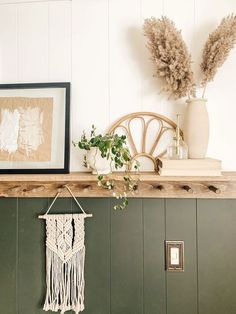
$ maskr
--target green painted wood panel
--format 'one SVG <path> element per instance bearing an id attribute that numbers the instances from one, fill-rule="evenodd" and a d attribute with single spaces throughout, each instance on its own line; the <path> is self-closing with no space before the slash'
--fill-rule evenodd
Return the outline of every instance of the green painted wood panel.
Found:
<path id="1" fill-rule="evenodd" d="M 47 198 L 34 199 L 32 198 L 19 198 L 18 203 L 18 254 L 19 258 L 18 263 L 18 308 L 19 314 L 41 314 L 45 313 L 42 309 L 45 291 L 45 250 L 44 246 L 45 230 L 44 222 L 38 219 L 37 216 L 45 212 L 48 202 Z"/>
<path id="2" fill-rule="evenodd" d="M 85 306 L 85 314 L 200 314 L 236 314 L 235 296 L 236 292 L 236 255 L 234 247 L 236 240 L 236 200 L 211 200 L 151 199 L 131 199 L 128 209 L 121 211 L 113 211 L 114 199 L 79 199 L 86 211 L 93 213 L 94 217 L 86 220 Z M 41 314 L 46 290 L 45 283 L 45 222 L 37 218 L 38 214 L 44 213 L 48 205 L 48 200 L 44 198 L 30 198 L 12 199 L 0 199 L 0 248 L 1 252 L 0 267 L 0 296 L 1 312 L 9 314 Z M 185 240 L 185 273 L 168 273 L 164 271 L 164 238 L 171 240 Z M 60 198 L 52 208 L 52 213 L 75 212 L 79 211 L 72 199 Z"/>
<path id="3" fill-rule="evenodd" d="M 144 294 L 144 314 L 166 314 L 166 292 L 164 262 L 164 251 L 163 246 L 165 238 L 165 224 L 164 199 L 143 199 L 143 222 L 144 228 L 143 233 L 144 255 L 144 280 L 143 284 Z"/>
<path id="4" fill-rule="evenodd" d="M 113 210 L 114 201 L 111 202 L 111 314 L 134 314 L 143 314 L 143 232 L 142 201 L 137 199 L 130 199 L 128 208 L 124 210 Z"/>
<path id="5" fill-rule="evenodd" d="M 196 245 L 196 200 L 188 199 L 166 199 L 166 240 L 183 240 L 185 245 L 185 268 L 184 272 L 173 273 L 169 272 L 166 273 L 167 287 L 167 314 L 194 314 L 198 312 L 197 297 L 197 268 Z"/>
<path id="6" fill-rule="evenodd" d="M 85 307 L 84 314 L 110 314 L 110 199 L 96 199 L 96 201 L 90 198 L 86 199 L 78 199 L 86 212 L 93 214 L 93 218 L 87 218 L 85 221 L 85 243 L 86 247 L 85 270 Z M 80 212 L 80 210 L 74 201 L 73 204 L 73 212 Z"/>
<path id="7" fill-rule="evenodd" d="M 15 314 L 16 312 L 16 286 L 17 264 L 17 205 L 16 207 L 17 200 L 12 198 L 6 199 L 1 198 L 0 201 L 0 253 L 1 251 L 0 260 L 0 313 Z"/>
<path id="8" fill-rule="evenodd" d="M 236 200 L 198 200 L 198 247 L 199 251 L 198 255 L 199 275 L 199 314 L 236 314 L 236 249 Z"/>

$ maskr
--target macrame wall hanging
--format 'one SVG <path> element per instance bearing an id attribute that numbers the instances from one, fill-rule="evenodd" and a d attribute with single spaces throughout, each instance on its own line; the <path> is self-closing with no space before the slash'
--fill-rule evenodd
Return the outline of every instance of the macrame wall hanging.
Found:
<path id="1" fill-rule="evenodd" d="M 45 214 L 38 217 L 46 220 L 46 284 L 47 288 L 45 301 L 43 309 L 46 311 L 51 311 L 65 313 L 65 311 L 72 310 L 77 314 L 84 310 L 84 284 L 85 286 L 84 273 L 85 250 L 84 239 L 85 234 L 84 229 L 84 219 L 93 216 L 90 214 L 86 214 L 68 186 L 65 186 L 83 213 L 79 214 L 48 214 L 52 206 L 60 194 L 58 192 Z"/>

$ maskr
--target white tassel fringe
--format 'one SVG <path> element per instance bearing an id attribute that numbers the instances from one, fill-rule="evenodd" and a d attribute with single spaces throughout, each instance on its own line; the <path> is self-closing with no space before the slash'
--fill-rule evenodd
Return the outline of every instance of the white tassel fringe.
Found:
<path id="1" fill-rule="evenodd" d="M 85 247 L 83 247 L 72 256 L 70 260 L 65 263 L 61 260 L 57 254 L 47 247 L 46 250 L 46 279 L 47 289 L 45 303 L 43 308 L 46 312 L 50 310 L 56 312 L 60 309 L 62 314 L 69 310 L 73 310 L 77 314 L 84 310 L 84 269 L 85 251 Z"/>

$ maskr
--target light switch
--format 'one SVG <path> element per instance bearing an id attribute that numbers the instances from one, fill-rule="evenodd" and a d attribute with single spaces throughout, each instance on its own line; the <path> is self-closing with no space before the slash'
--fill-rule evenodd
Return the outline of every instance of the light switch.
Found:
<path id="1" fill-rule="evenodd" d="M 166 266 L 166 270 L 169 271 L 184 271 L 184 242 L 182 241 L 165 241 L 165 252 Z"/>
<path id="2" fill-rule="evenodd" d="M 171 247 L 170 251 L 171 265 L 179 265 L 179 248 L 175 247 Z"/>

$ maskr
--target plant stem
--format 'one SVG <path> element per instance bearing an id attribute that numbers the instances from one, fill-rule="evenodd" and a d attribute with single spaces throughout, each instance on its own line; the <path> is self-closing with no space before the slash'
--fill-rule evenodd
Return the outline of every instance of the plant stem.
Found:
<path id="1" fill-rule="evenodd" d="M 109 156 L 110 160 L 110 164 L 109 162 L 110 169 L 111 174 L 112 172 L 112 164 L 111 151 L 111 147 L 109 150 L 109 154 L 110 158 Z"/>
<path id="2" fill-rule="evenodd" d="M 206 90 L 207 84 L 208 83 L 205 83 L 202 95 L 202 98 L 204 98 Z"/>

